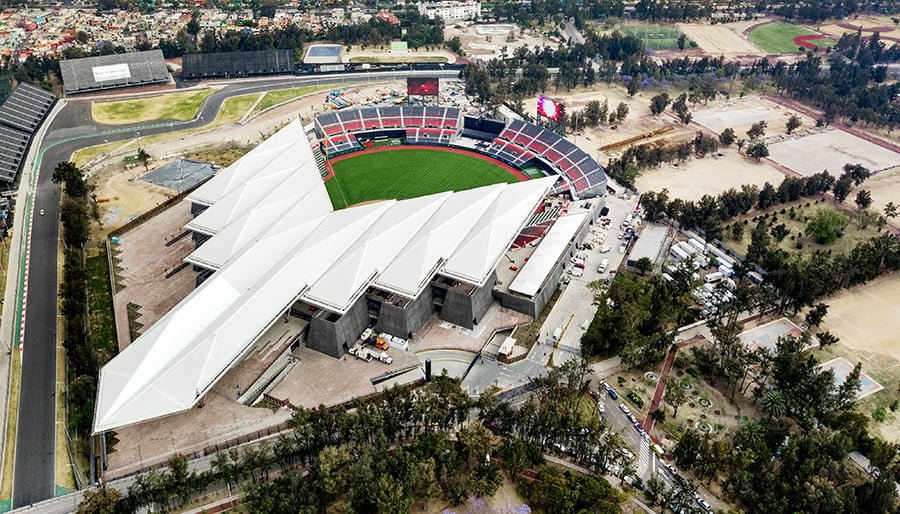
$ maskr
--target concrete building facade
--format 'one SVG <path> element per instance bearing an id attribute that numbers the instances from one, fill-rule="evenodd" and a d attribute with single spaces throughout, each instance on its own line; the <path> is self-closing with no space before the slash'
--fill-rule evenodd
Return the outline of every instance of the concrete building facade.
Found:
<path id="1" fill-rule="evenodd" d="M 439 18 L 445 21 L 454 21 L 474 19 L 479 19 L 481 16 L 481 3 L 476 1 L 451 1 L 428 2 L 419 2 L 417 6 L 419 13 L 432 19 Z"/>

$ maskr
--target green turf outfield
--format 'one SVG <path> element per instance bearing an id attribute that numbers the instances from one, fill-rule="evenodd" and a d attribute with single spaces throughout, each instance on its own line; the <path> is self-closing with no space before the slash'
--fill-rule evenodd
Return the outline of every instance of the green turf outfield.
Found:
<path id="1" fill-rule="evenodd" d="M 816 32 L 785 22 L 775 22 L 755 29 L 748 34 L 749 39 L 763 50 L 772 53 L 789 53 L 798 52 L 799 45 L 792 40 L 798 36 L 818 34 Z M 814 41 L 817 46 L 829 46 L 834 43 L 826 39 Z"/>
<path id="2" fill-rule="evenodd" d="M 658 26 L 623 26 L 622 31 L 627 35 L 636 37 L 644 42 L 646 48 L 657 50 L 677 49 L 677 40 L 680 34 L 678 30 L 672 27 Z"/>
<path id="3" fill-rule="evenodd" d="M 440 150 L 410 149 L 397 150 L 358 155 L 332 164 L 336 176 L 325 182 L 326 188 L 336 210 L 362 202 L 383 199 L 405 199 L 447 191 L 459 191 L 501 182 L 511 183 L 519 181 L 516 177 L 501 167 L 475 157 Z"/>

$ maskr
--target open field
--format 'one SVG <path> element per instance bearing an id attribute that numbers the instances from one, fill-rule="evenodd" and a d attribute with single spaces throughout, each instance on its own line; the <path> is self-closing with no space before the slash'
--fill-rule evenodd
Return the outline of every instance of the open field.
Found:
<path id="1" fill-rule="evenodd" d="M 637 180 L 635 185 L 640 192 L 659 191 L 664 188 L 668 189 L 670 198 L 680 198 L 686 200 L 697 200 L 705 194 L 716 195 L 731 188 L 739 188 L 744 184 L 753 184 L 761 186 L 766 182 L 777 184 L 781 182 L 784 174 L 764 163 L 758 163 L 742 156 L 733 148 L 719 150 L 723 157 L 708 157 L 701 159 L 693 158 L 676 166 L 665 164 L 658 169 L 645 170 Z"/>
<path id="2" fill-rule="evenodd" d="M 789 116 L 794 113 L 799 116 L 803 125 L 798 131 L 814 126 L 815 120 L 802 114 L 757 96 L 745 96 L 744 98 L 713 102 L 708 106 L 698 106 L 693 112 L 693 121 L 717 133 L 721 133 L 725 128 L 733 128 L 738 138 L 746 137 L 746 131 L 755 122 L 763 121 L 767 122 L 766 136 L 782 134 L 786 131 L 785 125 Z"/>
<path id="3" fill-rule="evenodd" d="M 873 203 L 870 209 L 879 212 L 883 212 L 884 205 L 892 201 L 895 205 L 900 204 L 900 167 L 897 167 L 875 175 L 865 182 L 859 188 L 868 190 L 871 194 Z M 849 208 L 855 208 L 855 192 L 852 192 L 850 196 L 846 199 L 844 204 Z M 887 220 L 890 225 L 900 228 L 900 216 Z"/>
<path id="4" fill-rule="evenodd" d="M 862 14 L 858 15 L 854 15 L 851 20 L 833 21 L 817 28 L 823 33 L 838 37 L 846 33 L 856 33 L 859 28 L 862 28 L 863 36 L 868 36 L 877 30 L 884 41 L 885 37 L 892 38 L 900 38 L 900 31 L 890 15 L 883 15 Z"/>
<path id="5" fill-rule="evenodd" d="M 622 31 L 627 35 L 639 38 L 644 42 L 646 48 L 657 50 L 668 50 L 677 49 L 677 40 L 680 34 L 679 30 L 673 27 L 659 26 L 623 26 Z"/>
<path id="6" fill-rule="evenodd" d="M 760 53 L 760 49 L 741 36 L 739 31 L 743 28 L 742 24 L 721 24 L 717 25 L 695 24 L 677 24 L 678 29 L 692 41 L 696 42 L 699 48 L 713 55 L 724 55 L 755 54 Z"/>
<path id="7" fill-rule="evenodd" d="M 320 86 L 306 86 L 288 89 L 275 90 L 267 92 L 253 110 L 252 116 L 271 107 L 290 100 L 319 91 L 341 89 L 343 85 L 339 84 L 338 85 Z"/>
<path id="8" fill-rule="evenodd" d="M 202 91 L 182 92 L 122 101 L 98 101 L 92 103 L 92 115 L 94 120 L 99 123 L 112 125 L 125 124 L 157 120 L 189 120 L 194 118 L 203 102 L 208 96 L 215 92 L 211 87 Z"/>
<path id="9" fill-rule="evenodd" d="M 842 213 L 850 220 L 844 229 L 842 234 L 833 244 L 825 245 L 816 243 L 813 237 L 802 234 L 809 223 L 804 218 L 811 218 L 821 209 L 834 209 L 834 203 L 829 200 L 811 201 L 807 198 L 792 204 L 783 204 L 771 209 L 769 213 L 775 213 L 777 221 L 773 221 L 771 214 L 768 219 L 770 226 L 784 223 L 790 234 L 783 241 L 775 246 L 791 254 L 799 252 L 796 247 L 797 240 L 802 241 L 803 247 L 799 251 L 806 255 L 810 255 L 818 251 L 848 255 L 857 244 L 879 234 L 876 228 L 870 225 L 867 229 L 860 229 L 849 209 L 844 209 Z M 732 239 L 729 228 L 734 223 L 743 223 L 743 219 L 752 218 L 758 214 L 752 214 L 731 223 L 725 227 L 723 240 L 734 250 L 745 255 L 751 240 L 751 233 L 756 224 L 752 219 L 748 219 L 744 231 L 743 238 L 739 241 Z M 793 206 L 795 218 L 791 220 L 790 211 Z M 784 208 L 785 214 L 780 213 Z"/>
<path id="10" fill-rule="evenodd" d="M 263 93 L 253 93 L 255 94 L 244 95 L 227 98 L 223 103 L 212 125 L 215 126 L 225 125 L 239 121 L 255 103 Z"/>
<path id="11" fill-rule="evenodd" d="M 404 199 L 447 191 L 459 191 L 501 182 L 512 183 L 519 181 L 516 177 L 499 166 L 475 157 L 437 150 L 400 149 L 354 156 L 332 163 L 336 175 L 325 183 L 334 207 L 340 209 L 362 202 L 385 199 Z"/>
<path id="12" fill-rule="evenodd" d="M 844 291 L 824 300 L 830 306 L 823 327 L 839 337 L 841 341 L 837 344 L 814 352 L 818 360 L 825 362 L 837 357 L 843 357 L 852 363 L 861 362 L 866 373 L 886 388 L 859 401 L 861 411 L 869 415 L 880 407 L 885 415 L 885 422 L 872 423 L 883 438 L 895 441 L 900 440 L 900 416 L 890 410 L 891 404 L 898 399 L 897 391 L 900 386 L 900 347 L 897 343 L 896 334 L 900 333 L 900 317 L 897 306 L 900 302 L 900 274 L 895 273 Z"/>
<path id="13" fill-rule="evenodd" d="M 798 43 L 794 41 L 794 37 L 803 36 L 816 35 L 817 33 L 802 27 L 788 23 L 779 21 L 761 26 L 751 31 L 748 36 L 751 41 L 766 52 L 773 53 L 792 53 L 798 51 Z M 822 41 L 816 40 L 817 46 L 825 46 L 824 39 Z"/>
<path id="14" fill-rule="evenodd" d="M 465 26 L 461 24 L 453 25 L 448 23 L 444 30 L 445 41 L 458 36 L 466 55 L 479 57 L 487 60 L 493 57 L 501 57 L 502 48 L 506 47 L 510 56 L 518 46 L 532 48 L 538 46 L 544 46 L 556 49 L 560 43 L 543 37 L 540 28 L 524 30 L 510 24 L 484 24 Z"/>
<path id="15" fill-rule="evenodd" d="M 900 165 L 900 155 L 836 128 L 808 136 L 769 144 L 770 159 L 805 176 L 827 170 L 835 176 L 841 175 L 843 165 L 849 163 L 859 163 L 871 170 L 876 171 Z"/>

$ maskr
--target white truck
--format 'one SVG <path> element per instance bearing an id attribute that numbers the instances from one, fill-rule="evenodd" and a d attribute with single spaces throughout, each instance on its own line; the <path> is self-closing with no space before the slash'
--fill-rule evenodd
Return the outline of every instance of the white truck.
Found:
<path id="1" fill-rule="evenodd" d="M 386 364 L 392 364 L 392 358 L 384 351 L 378 352 L 369 348 L 357 345 L 350 349 L 349 353 L 362 360 L 369 362 L 373 360 L 378 360 Z"/>

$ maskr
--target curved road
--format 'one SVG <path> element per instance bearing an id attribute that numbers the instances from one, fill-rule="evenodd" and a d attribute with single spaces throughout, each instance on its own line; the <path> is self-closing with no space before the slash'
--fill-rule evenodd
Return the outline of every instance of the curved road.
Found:
<path id="1" fill-rule="evenodd" d="M 50 124 L 43 140 L 32 143 L 42 146 L 35 165 L 40 171 L 36 186 L 33 207 L 35 214 L 31 230 L 30 274 L 27 280 L 28 290 L 16 443 L 12 506 L 18 508 L 55 496 L 56 407 L 55 390 L 56 382 L 57 252 L 60 187 L 51 181 L 52 170 L 58 162 L 66 160 L 78 149 L 107 142 L 130 139 L 139 131 L 141 136 L 157 134 L 179 129 L 198 128 L 214 120 L 224 100 L 228 97 L 292 87 L 402 79 L 414 75 L 454 78 L 458 76 L 458 70 L 435 71 L 431 70 L 340 74 L 314 77 L 299 77 L 244 81 L 230 84 L 208 97 L 196 119 L 187 122 L 165 121 L 150 125 L 110 126 L 93 123 L 90 116 L 90 101 L 75 100 L 64 106 Z M 18 215 L 24 215 L 24 206 L 20 206 Z M 44 216 L 37 214 L 42 208 Z"/>

